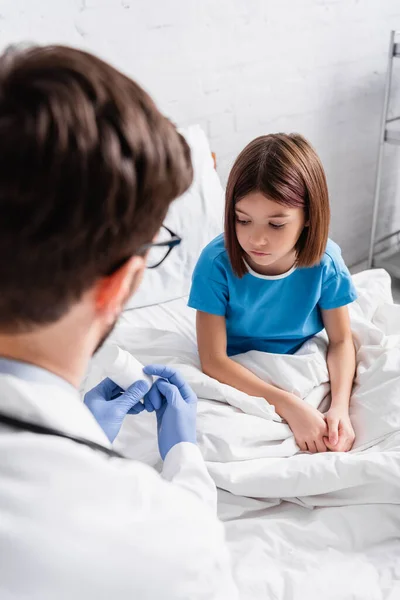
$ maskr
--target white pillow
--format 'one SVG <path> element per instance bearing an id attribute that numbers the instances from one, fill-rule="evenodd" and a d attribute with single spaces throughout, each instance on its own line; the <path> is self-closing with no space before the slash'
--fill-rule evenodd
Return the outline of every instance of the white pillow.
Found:
<path id="1" fill-rule="evenodd" d="M 210 148 L 206 135 L 199 125 L 194 125 L 180 131 L 190 145 L 194 170 L 194 180 L 188 191 L 172 203 L 164 222 L 171 230 L 182 238 L 181 244 L 173 249 L 165 261 L 157 268 L 151 270 L 147 269 L 142 283 L 137 293 L 132 296 L 126 305 L 125 310 L 161 303 L 185 296 L 189 293 L 192 273 L 201 251 L 207 243 L 223 231 L 224 197 L 224 192 L 218 176 L 215 170 Z"/>

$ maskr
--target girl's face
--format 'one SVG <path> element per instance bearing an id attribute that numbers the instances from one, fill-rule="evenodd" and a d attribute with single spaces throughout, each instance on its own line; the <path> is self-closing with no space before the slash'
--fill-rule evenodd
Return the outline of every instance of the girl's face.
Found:
<path id="1" fill-rule="evenodd" d="M 289 270 L 294 264 L 296 257 L 295 246 L 304 228 L 309 224 L 305 222 L 304 208 L 287 207 L 269 199 L 260 192 L 252 192 L 237 202 L 235 207 L 236 219 L 236 231 L 238 242 L 246 254 L 245 258 L 251 268 L 257 272 L 268 275 L 279 275 Z"/>

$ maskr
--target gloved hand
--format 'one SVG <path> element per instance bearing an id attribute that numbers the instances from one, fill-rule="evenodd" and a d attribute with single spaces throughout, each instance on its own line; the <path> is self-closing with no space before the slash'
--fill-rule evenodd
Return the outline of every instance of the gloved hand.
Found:
<path id="1" fill-rule="evenodd" d="M 146 374 L 161 377 L 157 379 L 150 390 L 146 395 L 144 401 L 145 408 L 150 412 L 156 410 L 157 422 L 158 442 L 160 454 L 163 460 L 173 446 L 181 442 L 190 442 L 196 444 L 196 431 L 197 397 L 193 391 L 177 371 L 167 366 L 157 365 L 148 365 L 143 369 Z"/>
<path id="2" fill-rule="evenodd" d="M 140 380 L 132 384 L 125 392 L 116 384 L 111 379 L 106 378 L 94 388 L 86 393 L 84 398 L 84 402 L 91 412 L 108 438 L 110 442 L 113 442 L 118 433 L 127 414 L 137 414 L 144 410 L 144 404 L 139 402 L 149 390 L 149 386 L 146 381 Z"/>

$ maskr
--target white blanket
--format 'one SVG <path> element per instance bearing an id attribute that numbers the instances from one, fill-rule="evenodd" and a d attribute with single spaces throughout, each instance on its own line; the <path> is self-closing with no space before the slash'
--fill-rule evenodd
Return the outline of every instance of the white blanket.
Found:
<path id="1" fill-rule="evenodd" d="M 350 409 L 357 436 L 353 451 L 347 454 L 300 455 L 290 431 L 263 399 L 251 398 L 200 373 L 194 333 L 194 313 L 180 301 L 125 313 L 113 336 L 113 341 L 130 351 L 144 363 L 157 362 L 175 364 L 190 382 L 199 397 L 198 439 L 210 471 L 219 487 L 219 516 L 225 523 L 234 572 L 243 600 L 398 600 L 400 596 L 400 324 L 400 306 L 393 306 L 388 275 L 382 271 L 371 271 L 354 276 L 360 298 L 350 309 L 357 350 L 358 372 Z M 328 375 L 325 361 L 326 339 L 321 334 L 294 356 L 277 356 L 253 352 L 236 359 L 267 380 L 299 394 L 307 402 L 324 409 L 329 401 Z M 157 467 L 159 462 L 153 414 L 143 413 L 137 417 L 128 418 L 118 438 L 119 447 L 128 455 Z M 104 376 L 94 360 L 85 385 L 87 390 Z"/>
<path id="2" fill-rule="evenodd" d="M 356 442 L 351 453 L 301 454 L 289 428 L 264 399 L 251 397 L 201 373 L 195 341 L 179 334 L 151 329 L 130 329 L 125 326 L 117 329 L 112 340 L 129 351 L 145 364 L 156 362 L 174 365 L 180 370 L 200 399 L 198 413 L 198 440 L 209 469 L 219 488 L 237 495 L 255 498 L 284 499 L 310 506 L 380 503 L 400 503 L 400 307 L 392 303 L 389 276 L 383 271 L 363 272 L 354 277 L 360 299 L 349 308 L 357 351 L 357 376 L 351 403 L 351 416 L 356 434 Z M 234 358 L 266 381 L 293 392 L 320 410 L 326 410 L 329 405 L 329 387 L 326 360 L 326 335 L 322 333 L 304 345 L 296 355 L 275 355 L 252 351 Z M 141 427 L 130 418 L 121 435 L 121 445 L 130 455 L 154 464 L 157 459 L 153 419 L 140 416 Z M 94 368 L 85 386 L 89 387 L 104 374 Z"/>

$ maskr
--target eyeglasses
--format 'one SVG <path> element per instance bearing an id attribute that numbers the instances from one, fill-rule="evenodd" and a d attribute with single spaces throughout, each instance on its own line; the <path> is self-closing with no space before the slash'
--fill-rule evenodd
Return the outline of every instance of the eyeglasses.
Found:
<path id="1" fill-rule="evenodd" d="M 182 239 L 166 226 L 162 225 L 155 241 L 150 243 L 142 244 L 135 254 L 140 256 L 145 254 L 148 252 L 146 263 L 146 268 L 153 269 L 161 265 L 170 253 L 173 248 L 181 243 Z M 109 270 L 105 276 L 109 276 L 119 269 L 130 257 L 120 260 L 120 261 Z"/>
<path id="2" fill-rule="evenodd" d="M 162 225 L 158 234 L 154 242 L 148 243 L 143 245 L 139 248 L 138 253 L 140 255 L 148 252 L 146 267 L 149 269 L 153 269 L 161 265 L 168 256 L 174 247 L 178 246 L 181 243 L 182 239 L 166 226 Z"/>

